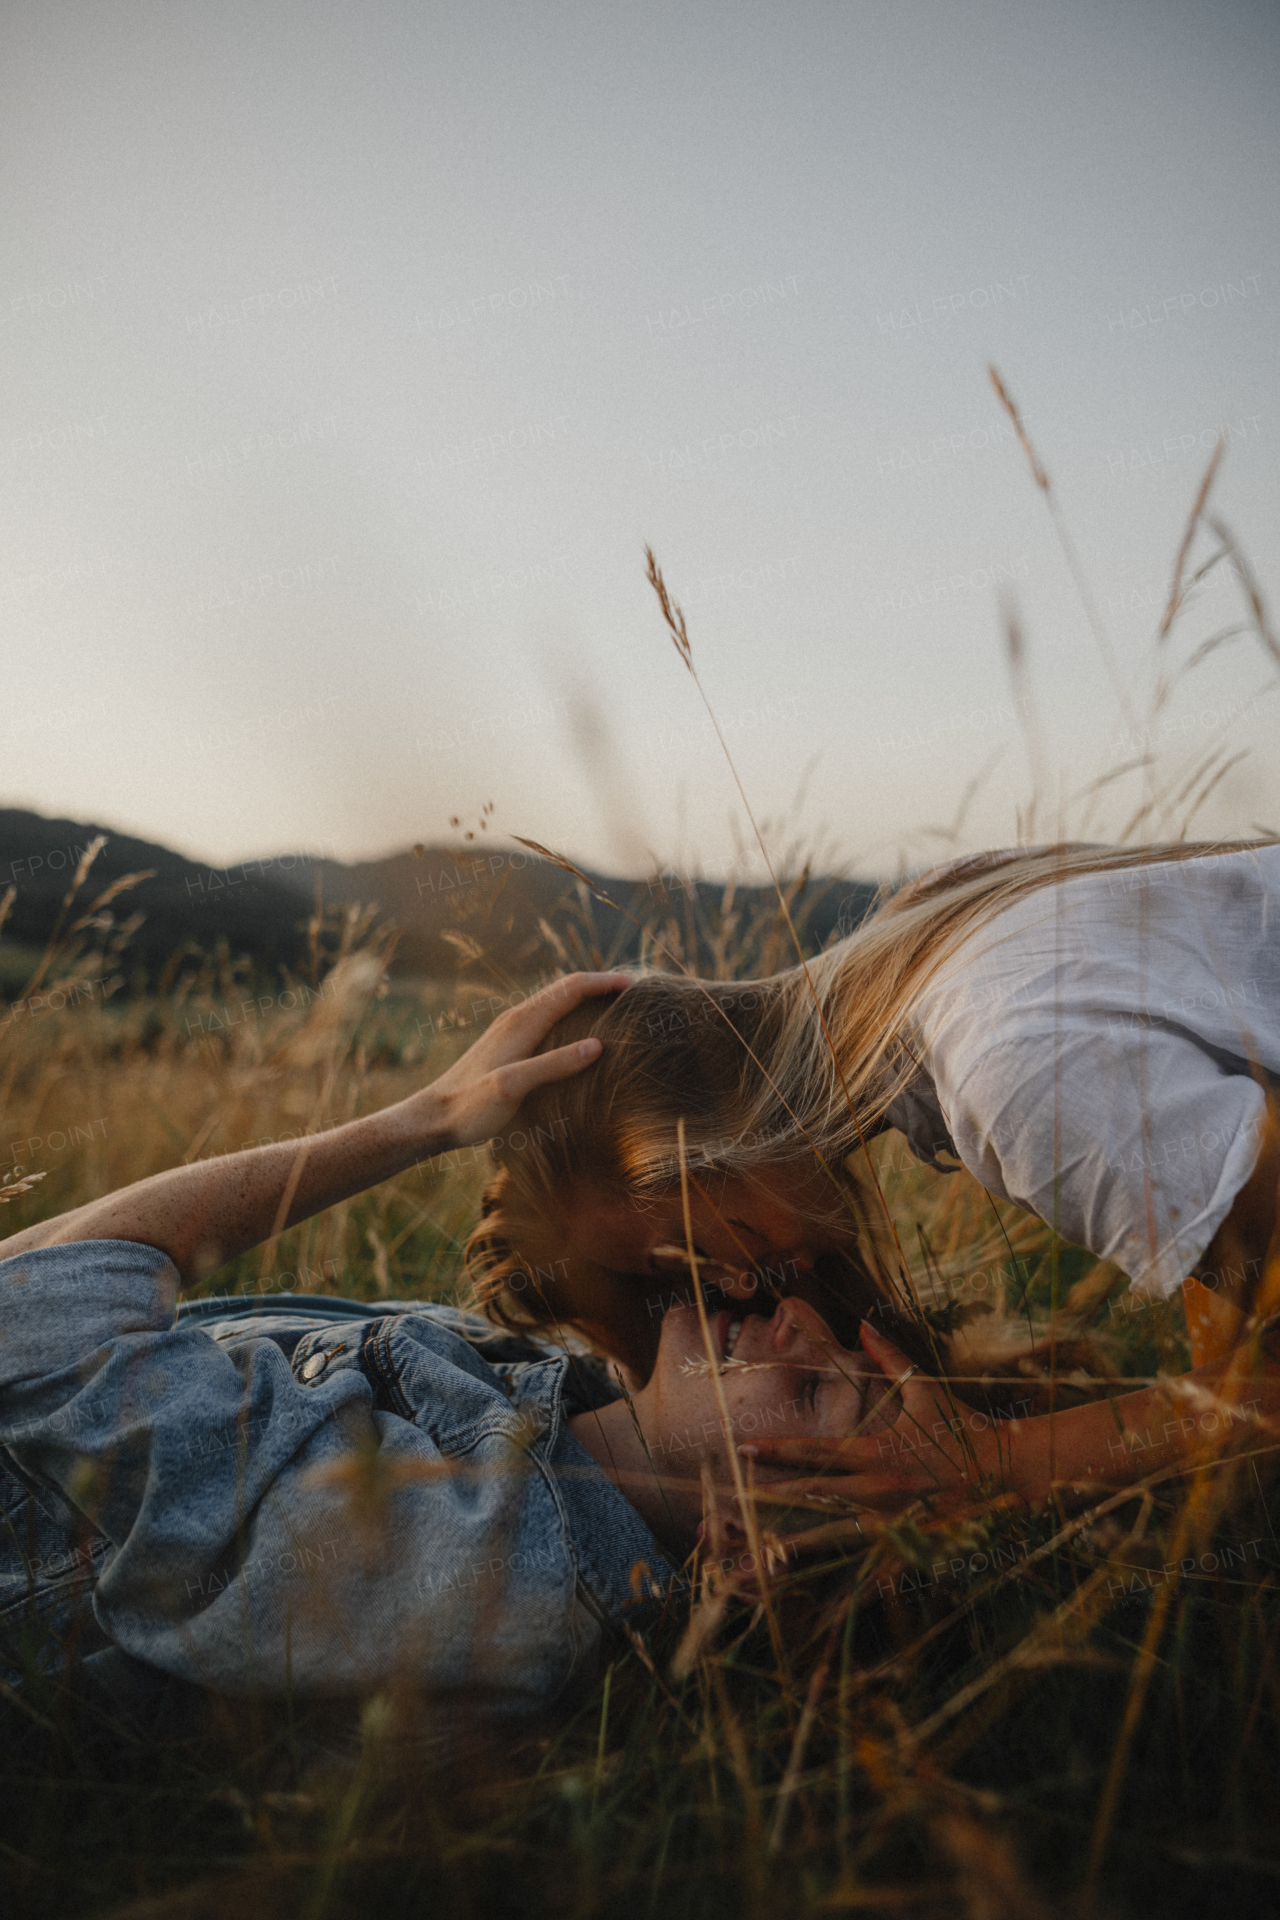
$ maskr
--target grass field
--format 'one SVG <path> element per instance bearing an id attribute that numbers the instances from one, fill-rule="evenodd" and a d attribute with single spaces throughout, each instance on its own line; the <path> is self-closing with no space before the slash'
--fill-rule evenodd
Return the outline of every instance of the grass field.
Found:
<path id="1" fill-rule="evenodd" d="M 700 1602 L 692 1652 L 688 1604 L 643 1652 L 620 1642 L 597 1689 L 567 1722 L 512 1739 L 479 1733 L 443 1767 L 428 1737 L 430 1703 L 386 1694 L 350 1715 L 269 1701 L 219 1708 L 202 1733 L 141 1742 L 55 1677 L 2 1700 L 4 1876 L 14 1913 L 342 1915 L 429 1910 L 455 1915 L 892 1913 L 989 1916 L 1077 1913 L 1273 1912 L 1280 1889 L 1277 1675 L 1280 1557 L 1264 1484 L 1253 1461 L 1109 1501 L 1092 1517 L 1010 1511 L 940 1524 L 922 1514 L 856 1547 L 837 1542 L 779 1587 L 784 1666 L 753 1608 Z M 347 927 L 308 980 L 266 996 L 215 965 L 187 968 L 164 999 L 62 1001 L 11 1027 L 5 1058 L 6 1155 L 46 1178 L 8 1204 L 9 1230 L 175 1162 L 317 1129 L 384 1104 L 454 1058 L 489 999 L 453 985 L 384 986 L 376 930 Z M 968 1177 L 931 1175 L 890 1134 L 878 1148 L 882 1179 L 922 1301 L 936 1313 L 967 1304 L 1043 1327 L 1052 1292 L 1098 1333 L 1108 1367 L 1128 1376 L 1186 1365 L 1179 1308 L 1128 1310 L 1123 1284 L 1006 1207 L 1002 1220 Z M 289 1233 L 209 1280 L 210 1290 L 338 1292 L 369 1299 L 457 1297 L 460 1247 L 486 1170 L 480 1153 L 422 1167 Z M 78 967 L 64 962 L 48 973 L 69 988 Z"/>

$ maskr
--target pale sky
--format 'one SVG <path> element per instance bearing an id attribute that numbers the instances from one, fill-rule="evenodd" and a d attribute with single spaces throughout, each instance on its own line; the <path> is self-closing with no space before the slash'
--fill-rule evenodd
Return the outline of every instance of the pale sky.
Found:
<path id="1" fill-rule="evenodd" d="M 735 782 L 643 579 L 646 540 L 686 610 L 694 653 L 751 804 L 864 874 L 931 857 L 977 776 L 955 848 L 1011 841 L 1037 765 L 1042 792 L 1069 794 L 1149 745 L 1169 785 L 1221 738 L 1245 750 L 1197 821 L 1206 834 L 1280 825 L 1275 666 L 1247 635 L 1213 653 L 1148 726 L 1154 635 L 1184 521 L 1215 439 L 1229 442 L 1214 494 L 1272 602 L 1278 601 L 1277 13 L 1270 5 L 899 0 L 898 4 L 465 5 L 323 0 L 221 5 L 11 0 L 0 33 L 5 248 L 0 256 L 0 595 L 5 637 L 1 802 L 112 823 L 217 862 L 293 847 L 353 859 L 440 837 L 493 802 L 493 824 L 614 870 L 661 862 L 722 873 L 744 828 Z M 1131 733 L 1040 494 L 986 379 L 996 362 L 1045 460 L 1125 683 Z M 1170 673 L 1242 605 L 1225 579 L 1163 650 Z M 1015 596 L 1026 643 L 1026 685 L 1009 681 L 1000 594 Z M 1091 829 L 1114 832 L 1142 795 L 1130 775 Z"/>

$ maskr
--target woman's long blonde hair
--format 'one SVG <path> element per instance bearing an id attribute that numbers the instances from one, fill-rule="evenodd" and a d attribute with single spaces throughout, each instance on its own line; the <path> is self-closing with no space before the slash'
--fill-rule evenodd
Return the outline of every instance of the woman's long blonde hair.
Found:
<path id="1" fill-rule="evenodd" d="M 651 971 L 608 1001 L 587 1001 L 547 1036 L 544 1051 L 595 1033 L 605 1043 L 602 1059 L 591 1071 L 536 1091 L 524 1101 L 518 1128 L 497 1151 L 498 1171 L 466 1249 L 473 1301 L 505 1326 L 572 1326 L 605 1348 L 633 1359 L 653 1343 L 655 1310 L 637 1278 L 571 1261 L 557 1223 L 571 1185 L 583 1180 L 643 1203 L 679 1182 L 676 1124 L 682 1118 L 690 1169 L 749 1175 L 763 1167 L 823 1167 L 830 1176 L 831 1224 L 841 1223 L 851 1247 L 851 1282 L 860 1295 L 884 1295 L 893 1285 L 872 1257 L 867 1183 L 852 1177 L 860 1152 L 915 1069 L 907 1033 L 914 1004 L 960 938 L 986 919 L 1036 890 L 1078 876 L 1244 851 L 1268 842 L 1156 844 L 1122 849 L 1074 845 L 980 855 L 933 870 L 886 897 L 857 931 L 807 962 L 762 980 L 722 982 Z"/>

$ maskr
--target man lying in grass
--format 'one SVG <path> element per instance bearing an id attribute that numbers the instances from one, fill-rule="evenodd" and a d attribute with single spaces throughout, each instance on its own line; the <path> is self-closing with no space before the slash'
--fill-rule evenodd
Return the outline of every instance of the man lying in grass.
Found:
<path id="1" fill-rule="evenodd" d="M 356 1695 L 399 1675 L 437 1695 L 478 1694 L 502 1711 L 544 1708 L 591 1671 L 603 1634 L 670 1586 L 702 1518 L 704 1468 L 728 1487 L 735 1443 L 766 1432 L 805 1437 L 854 1432 L 889 1386 L 862 1356 L 840 1351 L 811 1307 L 788 1301 L 744 1331 L 723 1312 L 704 1324 L 717 1362 L 736 1338 L 742 1364 L 715 1378 L 695 1303 L 667 1314 L 656 1367 L 642 1390 L 626 1398 L 599 1364 L 505 1334 L 449 1307 L 344 1313 L 298 1298 L 288 1310 L 174 1314 L 179 1289 L 284 1228 L 429 1156 L 503 1132 L 531 1087 L 587 1069 L 602 1049 L 594 1038 L 532 1057 L 564 1011 L 624 983 L 615 975 L 576 975 L 503 1016 L 444 1077 L 398 1105 L 306 1141 L 262 1148 L 158 1175 L 0 1242 L 0 1658 L 12 1684 L 38 1660 L 80 1661 L 124 1703 L 149 1669 L 226 1694 Z"/>

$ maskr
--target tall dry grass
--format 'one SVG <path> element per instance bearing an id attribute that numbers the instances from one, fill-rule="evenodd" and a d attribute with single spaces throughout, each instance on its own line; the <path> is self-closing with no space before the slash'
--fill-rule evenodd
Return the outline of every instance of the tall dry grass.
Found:
<path id="1" fill-rule="evenodd" d="M 420 1738 L 422 1702 L 390 1690 L 349 1716 L 277 1701 L 217 1704 L 203 1729 L 157 1738 L 124 1728 L 58 1671 L 1 1700 L 0 1872 L 18 1914 L 341 1916 L 426 1910 L 450 1915 L 803 1915 L 892 1912 L 928 1920 L 1026 1920 L 1042 1914 L 1273 1913 L 1280 1879 L 1280 1554 L 1261 1455 L 1136 1488 L 1075 1516 L 1003 1503 L 941 1518 L 924 1508 L 861 1534 L 837 1515 L 771 1591 L 771 1620 L 702 1554 L 692 1596 L 647 1643 L 617 1642 L 594 1694 L 569 1717 L 517 1733 L 481 1730 L 445 1764 Z M 11 1230 L 180 1161 L 322 1128 L 383 1105 L 443 1068 L 471 1038 L 466 984 L 395 982 L 385 972 L 392 936 L 367 914 L 316 915 L 306 974 L 264 984 L 230 954 L 179 956 L 155 997 L 127 996 L 127 889 L 95 896 L 91 865 L 76 878 L 59 931 L 22 997 L 46 1003 L 4 1028 L 0 1097 Z M 1091 1335 L 1096 1366 L 1054 1382 L 1082 1395 L 1187 1364 L 1180 1308 L 1135 1306 L 1119 1278 L 988 1196 L 965 1175 L 936 1176 L 890 1134 L 873 1147 L 879 1181 L 920 1309 L 939 1331 L 1019 1342 L 1027 1329 L 1064 1364 L 1070 1338 Z M 451 1299 L 486 1163 L 477 1153 L 415 1169 L 209 1277 L 208 1290 Z M 689 890 L 652 890 L 643 948 L 652 964 L 709 966 L 723 977 L 774 970 L 806 949 L 805 908 L 814 896 L 802 852 L 783 832 L 769 844 L 781 905 L 749 916 L 733 883 L 712 907 Z M 1023 805 L 1023 830 L 1134 836 L 1187 830 L 1231 752 L 1215 741 L 1171 782 L 1148 750 Z M 1266 608 L 1226 529 L 1209 518 L 1210 470 L 1180 548 L 1144 703 L 1124 688 L 1135 738 L 1151 737 L 1182 676 L 1229 642 L 1224 633 L 1175 652 L 1195 584 L 1230 563 L 1243 592 L 1242 632 L 1274 652 Z M 543 932 L 547 968 L 595 961 L 599 951 L 586 883 L 569 875 L 563 910 Z M 678 608 L 662 585 L 663 612 L 689 669 L 695 657 Z M 1026 645 L 1014 609 L 1007 618 L 1011 673 L 1026 674 Z M 1034 479 L 1056 514 L 1052 483 L 1018 418 Z M 120 976 L 118 992 L 77 993 L 77 983 Z"/>

